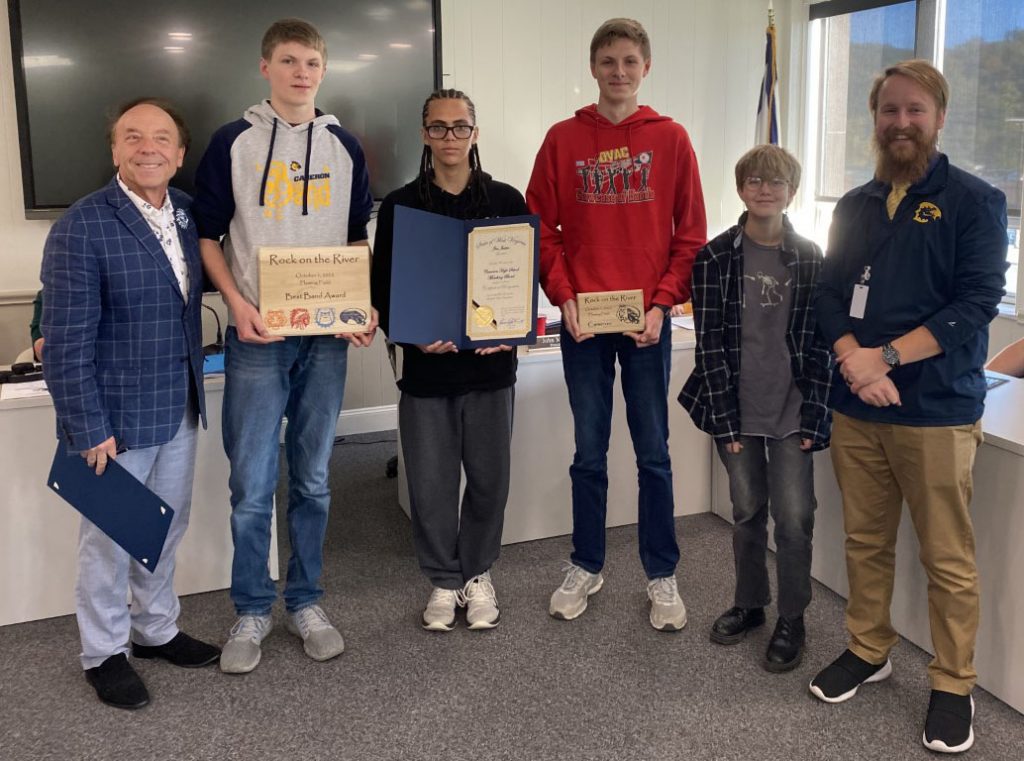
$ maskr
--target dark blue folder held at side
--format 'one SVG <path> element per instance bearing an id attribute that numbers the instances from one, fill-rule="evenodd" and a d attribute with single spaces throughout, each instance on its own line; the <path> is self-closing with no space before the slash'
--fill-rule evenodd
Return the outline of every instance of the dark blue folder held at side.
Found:
<path id="1" fill-rule="evenodd" d="M 61 442 L 58 446 L 47 482 L 50 488 L 99 528 L 150 572 L 154 571 L 159 561 L 174 513 L 174 510 L 115 461 L 109 460 L 104 474 L 99 477 L 81 456 L 68 454 L 65 444 Z"/>

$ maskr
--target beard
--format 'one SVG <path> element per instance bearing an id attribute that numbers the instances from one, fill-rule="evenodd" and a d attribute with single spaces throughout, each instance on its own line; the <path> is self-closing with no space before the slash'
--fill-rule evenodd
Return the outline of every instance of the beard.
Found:
<path id="1" fill-rule="evenodd" d="M 876 159 L 875 177 L 886 184 L 912 184 L 924 176 L 932 156 L 937 149 L 938 134 L 936 133 L 929 138 L 917 127 L 912 125 L 902 129 L 891 127 L 885 131 L 881 138 L 875 133 L 872 137 L 872 146 Z M 897 140 L 899 136 L 908 136 L 911 140 Z"/>

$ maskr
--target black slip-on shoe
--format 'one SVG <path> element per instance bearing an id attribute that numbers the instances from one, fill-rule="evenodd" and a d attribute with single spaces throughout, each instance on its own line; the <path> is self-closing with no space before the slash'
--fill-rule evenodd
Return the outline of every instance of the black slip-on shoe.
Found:
<path id="1" fill-rule="evenodd" d="M 960 695 L 932 689 L 922 741 L 924 746 L 930 750 L 943 753 L 960 753 L 969 749 L 974 743 L 973 721 L 974 711 L 974 703 L 972 695 Z"/>
<path id="2" fill-rule="evenodd" d="M 104 704 L 123 709 L 140 709 L 149 703 L 149 694 L 144 684 L 129 662 L 125 654 L 119 653 L 108 658 L 99 666 L 84 671 L 85 678 L 96 691 L 98 697 Z"/>
<path id="3" fill-rule="evenodd" d="M 163 659 L 177 666 L 185 668 L 199 668 L 218 662 L 221 650 L 217 647 L 197 640 L 180 631 L 171 641 L 159 646 L 147 646 L 132 643 L 132 653 L 134 657 L 142 659 Z"/>
<path id="4" fill-rule="evenodd" d="M 764 667 L 770 672 L 777 673 L 787 672 L 797 667 L 801 662 L 806 638 L 803 616 L 789 618 L 780 616 L 778 620 L 767 649 L 764 663 Z"/>
<path id="5" fill-rule="evenodd" d="M 847 649 L 832 663 L 824 669 L 811 681 L 809 688 L 812 694 L 827 703 L 840 703 L 853 697 L 861 684 L 881 681 L 889 677 L 892 673 L 891 661 L 887 659 L 883 664 L 877 665 L 869 663 Z"/>
<path id="6" fill-rule="evenodd" d="M 733 607 L 724 613 L 714 622 L 710 634 L 711 641 L 725 645 L 736 644 L 744 638 L 748 630 L 764 625 L 765 619 L 764 608 L 747 608 Z"/>

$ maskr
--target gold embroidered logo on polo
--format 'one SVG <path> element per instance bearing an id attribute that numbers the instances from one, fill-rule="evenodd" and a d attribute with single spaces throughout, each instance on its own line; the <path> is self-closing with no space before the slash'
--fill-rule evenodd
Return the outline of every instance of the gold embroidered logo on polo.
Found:
<path id="1" fill-rule="evenodd" d="M 913 220 L 919 223 L 925 224 L 936 221 L 942 218 L 942 212 L 935 204 L 928 202 L 921 202 L 918 206 L 914 213 Z"/>

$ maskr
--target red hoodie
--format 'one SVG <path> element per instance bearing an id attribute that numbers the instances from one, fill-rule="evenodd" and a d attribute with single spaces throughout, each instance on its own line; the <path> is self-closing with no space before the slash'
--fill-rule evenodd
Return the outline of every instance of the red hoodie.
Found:
<path id="1" fill-rule="evenodd" d="M 646 308 L 655 303 L 667 306 L 685 302 L 690 296 L 691 268 L 697 252 L 706 243 L 706 218 L 698 167 L 689 136 L 681 125 L 645 106 L 617 125 L 608 121 L 591 104 L 550 129 L 537 156 L 526 197 L 530 210 L 541 217 L 540 281 L 549 300 L 558 307 L 581 292 L 643 288 Z"/>

